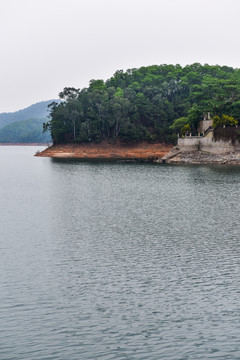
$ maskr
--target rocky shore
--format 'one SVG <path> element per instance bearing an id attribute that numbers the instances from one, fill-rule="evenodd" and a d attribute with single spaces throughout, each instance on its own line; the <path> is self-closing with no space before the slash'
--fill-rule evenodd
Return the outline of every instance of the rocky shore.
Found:
<path id="1" fill-rule="evenodd" d="M 202 151 L 182 152 L 177 150 L 173 149 L 161 159 L 161 162 L 176 164 L 223 164 L 236 165 L 240 165 L 240 153 L 236 152 L 216 154 Z"/>

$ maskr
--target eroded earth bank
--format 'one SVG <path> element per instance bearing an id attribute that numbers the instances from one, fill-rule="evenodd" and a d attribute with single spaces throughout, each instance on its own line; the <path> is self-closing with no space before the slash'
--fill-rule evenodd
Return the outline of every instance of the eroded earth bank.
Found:
<path id="1" fill-rule="evenodd" d="M 167 144 L 151 144 L 145 143 L 130 145 L 122 144 L 120 143 L 116 144 L 112 144 L 104 142 L 103 143 L 97 144 L 90 143 L 86 144 L 69 144 L 53 145 L 41 152 L 36 154 L 36 156 L 58 158 L 67 158 L 90 159 L 110 159 L 135 160 L 156 161 L 161 160 L 164 155 L 167 155 L 172 148 L 172 145 Z"/>

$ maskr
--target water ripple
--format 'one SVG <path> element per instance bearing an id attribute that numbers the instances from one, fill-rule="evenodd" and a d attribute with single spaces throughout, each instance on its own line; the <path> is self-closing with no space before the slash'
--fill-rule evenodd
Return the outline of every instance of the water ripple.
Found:
<path id="1" fill-rule="evenodd" d="M 101 359 L 105 360 L 122 359 L 181 360 L 194 359 L 240 359 L 240 313 L 239 298 L 240 285 L 239 270 L 240 247 L 239 238 L 240 226 L 239 180 L 240 170 L 236 168 L 215 166 L 159 166 L 143 164 L 123 164 L 64 162 L 32 157 L 33 148 L 3 148 L 0 163 L 2 171 L 0 191 L 1 204 L 0 213 L 1 222 L 0 303 L 0 358 L 5 360 L 48 359 Z"/>

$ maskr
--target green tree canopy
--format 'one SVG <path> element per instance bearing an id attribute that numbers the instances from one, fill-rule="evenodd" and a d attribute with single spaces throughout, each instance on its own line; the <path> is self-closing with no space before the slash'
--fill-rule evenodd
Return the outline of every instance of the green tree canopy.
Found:
<path id="1" fill-rule="evenodd" d="M 207 64 L 203 65 L 197 63 L 183 67 L 176 65 L 154 65 L 137 69 L 119 70 L 108 80 L 90 80 L 89 87 L 84 89 L 66 88 L 58 95 L 63 100 L 60 104 L 54 103 L 50 106 L 50 121 L 45 124 L 45 128 L 49 128 L 54 143 L 68 142 L 97 141 L 120 138 L 127 141 L 138 141 L 142 140 L 153 141 L 174 141 L 174 135 L 188 124 L 193 132 L 197 130 L 198 124 L 204 113 L 210 112 L 212 116 L 218 116 L 222 119 L 224 114 L 237 120 L 240 118 L 240 70 L 225 66 L 211 66 Z"/>

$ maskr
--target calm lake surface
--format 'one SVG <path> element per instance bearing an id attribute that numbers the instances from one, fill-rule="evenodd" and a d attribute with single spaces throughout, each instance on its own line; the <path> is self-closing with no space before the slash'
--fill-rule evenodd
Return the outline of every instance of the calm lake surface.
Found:
<path id="1" fill-rule="evenodd" d="M 192 359 L 240 359 L 240 351 L 240 168 L 224 166 L 180 166 L 122 163 L 102 163 L 53 160 L 48 158 L 37 158 L 32 156 L 40 147 L 1 147 L 0 155 L 0 360 L 24 359 L 40 360 L 119 359 L 179 360 Z"/>

